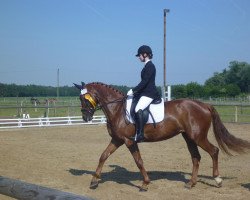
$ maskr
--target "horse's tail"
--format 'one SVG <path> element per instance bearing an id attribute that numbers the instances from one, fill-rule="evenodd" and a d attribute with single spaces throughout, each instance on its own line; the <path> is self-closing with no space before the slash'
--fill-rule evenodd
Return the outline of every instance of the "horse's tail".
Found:
<path id="1" fill-rule="evenodd" d="M 229 132 L 223 124 L 218 113 L 214 107 L 212 106 L 211 105 L 210 109 L 212 117 L 213 129 L 216 140 L 221 150 L 223 150 L 226 154 L 231 155 L 233 155 L 228 151 L 231 150 L 238 153 L 245 153 L 246 148 L 247 149 L 250 149 L 250 142 L 241 139 L 236 137 L 229 133 Z"/>

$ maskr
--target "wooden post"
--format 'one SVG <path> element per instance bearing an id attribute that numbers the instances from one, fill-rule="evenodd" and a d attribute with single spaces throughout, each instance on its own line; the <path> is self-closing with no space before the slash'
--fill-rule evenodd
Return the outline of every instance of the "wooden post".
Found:
<path id="1" fill-rule="evenodd" d="M 17 103 L 16 101 L 17 109 L 17 117 L 20 117 L 20 113 L 19 100 L 17 95 Z"/>
<path id="2" fill-rule="evenodd" d="M 54 109 L 54 117 L 56 117 L 56 110 L 55 101 L 53 101 Z"/>
<path id="3" fill-rule="evenodd" d="M 238 122 L 238 108 L 239 107 L 235 106 L 235 122 Z"/>
<path id="4" fill-rule="evenodd" d="M 57 100 L 59 100 L 59 69 L 58 67 L 57 74 Z"/>
<path id="5" fill-rule="evenodd" d="M 49 117 L 49 110 L 50 112 L 49 103 L 49 99 L 47 102 L 47 116 L 45 117 Z"/>
<path id="6" fill-rule="evenodd" d="M 166 78 L 166 17 L 167 13 L 171 12 L 170 11 L 169 9 L 165 9 L 163 10 L 164 16 L 164 36 L 163 40 L 164 38 L 163 51 L 163 79 L 165 80 L 163 80 L 162 95 L 165 102 L 166 100 L 166 88 L 167 90 L 166 85 L 167 87 Z"/>
<path id="7" fill-rule="evenodd" d="M 0 176 L 0 194 L 1 194 L 20 200 L 43 200 L 47 199 L 60 200 L 90 200 L 93 198 L 73 194 L 71 193 L 65 192 L 58 190 L 33 184 L 28 183 L 21 181 Z"/>
<path id="8" fill-rule="evenodd" d="M 23 111 L 22 106 L 23 108 L 23 101 L 21 101 L 20 106 L 21 104 L 20 111 L 20 115 L 22 115 Z"/>

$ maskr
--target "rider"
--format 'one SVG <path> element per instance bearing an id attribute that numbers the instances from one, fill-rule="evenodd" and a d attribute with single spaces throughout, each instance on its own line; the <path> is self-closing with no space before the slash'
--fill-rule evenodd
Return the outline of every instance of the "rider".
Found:
<path id="1" fill-rule="evenodd" d="M 135 112 L 136 114 L 135 116 L 136 134 L 135 136 L 130 139 L 132 139 L 136 142 L 142 142 L 144 139 L 143 115 L 142 112 L 145 108 L 147 108 L 154 99 L 159 99 L 160 97 L 155 84 L 156 70 L 155 66 L 152 62 L 151 59 L 153 58 L 153 54 L 151 49 L 148 45 L 144 45 L 140 47 L 139 48 L 136 57 L 139 57 L 140 61 L 144 63 L 144 67 L 141 72 L 141 80 L 139 84 L 135 87 L 134 88 L 129 90 L 127 94 L 128 96 L 132 96 L 132 95 L 136 96 L 139 100 L 135 108 Z"/>

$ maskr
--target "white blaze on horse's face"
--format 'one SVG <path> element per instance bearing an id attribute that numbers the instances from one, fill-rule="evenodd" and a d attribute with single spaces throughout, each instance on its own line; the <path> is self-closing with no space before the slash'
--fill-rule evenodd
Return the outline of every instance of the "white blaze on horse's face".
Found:
<path id="1" fill-rule="evenodd" d="M 83 89 L 81 89 L 81 95 L 83 95 L 87 93 L 87 89 L 85 88 Z"/>

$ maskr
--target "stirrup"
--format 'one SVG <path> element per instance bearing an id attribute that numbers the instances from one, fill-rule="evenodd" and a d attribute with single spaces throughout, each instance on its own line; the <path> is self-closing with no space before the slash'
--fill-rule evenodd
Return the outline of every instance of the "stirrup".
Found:
<path id="1" fill-rule="evenodd" d="M 140 142 L 144 142 L 144 138 L 145 139 L 143 135 L 140 135 L 135 138 L 135 142 L 140 143 Z"/>
<path id="2" fill-rule="evenodd" d="M 137 135 L 129 137 L 130 140 L 132 140 L 137 143 L 143 142 L 145 138 L 143 137 L 145 136 L 140 135 L 138 136 Z"/>
<path id="3" fill-rule="evenodd" d="M 132 136 L 127 139 L 129 139 L 135 141 L 136 136 L 135 138 L 135 136 Z"/>
<path id="4" fill-rule="evenodd" d="M 128 138 L 128 139 L 136 141 L 135 140 L 136 136 L 132 136 Z"/>
<path id="5" fill-rule="evenodd" d="M 132 136 L 127 139 L 129 139 L 135 141 L 136 139 L 136 135 L 134 136 Z"/>

